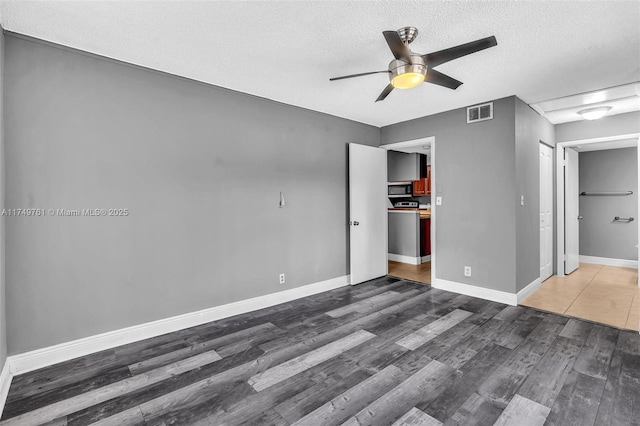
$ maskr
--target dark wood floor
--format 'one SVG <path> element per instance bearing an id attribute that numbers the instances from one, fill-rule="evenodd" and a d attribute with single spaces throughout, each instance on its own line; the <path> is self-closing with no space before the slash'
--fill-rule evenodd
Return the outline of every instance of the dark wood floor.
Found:
<path id="1" fill-rule="evenodd" d="M 274 307 L 109 350 L 13 378 L 1 425 L 20 424 L 82 425 L 95 423 L 107 425 L 168 425 L 187 424 L 210 425 L 366 425 L 462 425 L 640 425 L 640 338 L 639 334 L 522 307 L 511 307 L 387 277 L 353 287 L 346 287 Z"/>

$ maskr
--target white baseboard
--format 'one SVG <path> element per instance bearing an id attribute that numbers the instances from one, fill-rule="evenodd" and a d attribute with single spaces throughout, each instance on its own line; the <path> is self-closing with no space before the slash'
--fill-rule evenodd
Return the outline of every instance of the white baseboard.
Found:
<path id="1" fill-rule="evenodd" d="M 436 278 L 432 284 L 432 287 L 435 288 L 492 301 L 506 304 L 516 306 L 518 301 L 516 293 L 510 293 L 462 283 L 455 282 Z"/>
<path id="2" fill-rule="evenodd" d="M 3 368 L 0 374 L 0 418 L 2 415 L 3 411 L 9 391 L 10 386 L 13 375 L 10 372 L 10 366 L 8 360 L 6 360 Z"/>
<path id="3" fill-rule="evenodd" d="M 519 304 L 521 301 L 525 299 L 537 290 L 539 289 L 542 283 L 542 280 L 538 277 L 524 288 L 517 293 L 517 303 Z"/>
<path id="4" fill-rule="evenodd" d="M 422 256 L 421 259 L 421 263 L 423 263 L 431 261 L 431 255 L 425 255 L 427 256 Z"/>
<path id="5" fill-rule="evenodd" d="M 261 309 L 301 298 L 348 285 L 350 281 L 348 276 L 341 276 L 336 278 L 270 294 L 227 304 L 147 323 L 108 332 L 8 357 L 7 362 L 10 374 L 17 375 L 93 353 L 202 324 L 213 321 Z"/>
<path id="6" fill-rule="evenodd" d="M 587 263 L 603 265 L 612 266 L 631 268 L 638 269 L 638 261 L 632 260 L 620 259 L 608 258 L 589 256 L 579 255 L 579 263 Z"/>
<path id="7" fill-rule="evenodd" d="M 417 265 L 421 264 L 421 258 L 419 257 L 414 257 L 395 254 L 388 253 L 388 260 L 404 263 L 415 265 Z"/>

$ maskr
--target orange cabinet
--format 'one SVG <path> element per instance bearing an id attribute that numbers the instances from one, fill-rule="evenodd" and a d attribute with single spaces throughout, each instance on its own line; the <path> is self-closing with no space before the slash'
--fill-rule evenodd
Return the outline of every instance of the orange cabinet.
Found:
<path id="1" fill-rule="evenodd" d="M 427 167 L 427 177 L 421 179 L 413 182 L 413 196 L 423 196 L 431 194 L 431 167 L 429 164 Z"/>

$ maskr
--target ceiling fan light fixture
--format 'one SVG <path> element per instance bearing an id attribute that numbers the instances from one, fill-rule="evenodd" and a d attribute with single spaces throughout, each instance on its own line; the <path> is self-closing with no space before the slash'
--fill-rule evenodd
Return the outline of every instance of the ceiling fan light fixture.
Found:
<path id="1" fill-rule="evenodd" d="M 399 89 L 410 89 L 418 86 L 424 82 L 427 71 L 427 67 L 422 58 L 418 55 L 412 55 L 411 58 L 413 63 L 409 64 L 402 60 L 394 60 L 389 64 L 390 80 L 392 87 Z"/>
<path id="2" fill-rule="evenodd" d="M 424 74 L 416 72 L 409 72 L 395 76 L 391 81 L 391 84 L 398 89 L 408 89 L 416 87 L 424 82 L 425 76 Z"/>
<path id="3" fill-rule="evenodd" d="M 585 109 L 577 112 L 583 119 L 590 120 L 596 120 L 605 116 L 613 107 L 607 106 L 600 106 L 602 107 L 597 107 Z"/>

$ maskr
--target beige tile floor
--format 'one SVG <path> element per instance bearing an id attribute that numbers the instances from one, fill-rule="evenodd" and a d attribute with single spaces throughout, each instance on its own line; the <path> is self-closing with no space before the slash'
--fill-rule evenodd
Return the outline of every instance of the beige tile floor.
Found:
<path id="1" fill-rule="evenodd" d="M 431 262 L 426 262 L 419 265 L 414 265 L 392 261 L 388 261 L 388 275 L 428 284 L 431 284 Z"/>
<path id="2" fill-rule="evenodd" d="M 638 331 L 640 320 L 640 289 L 637 284 L 638 274 L 637 269 L 625 268 L 581 263 L 579 268 L 570 275 L 563 277 L 554 276 L 545 281 L 540 288 L 521 303 L 522 305 L 614 326 Z"/>

